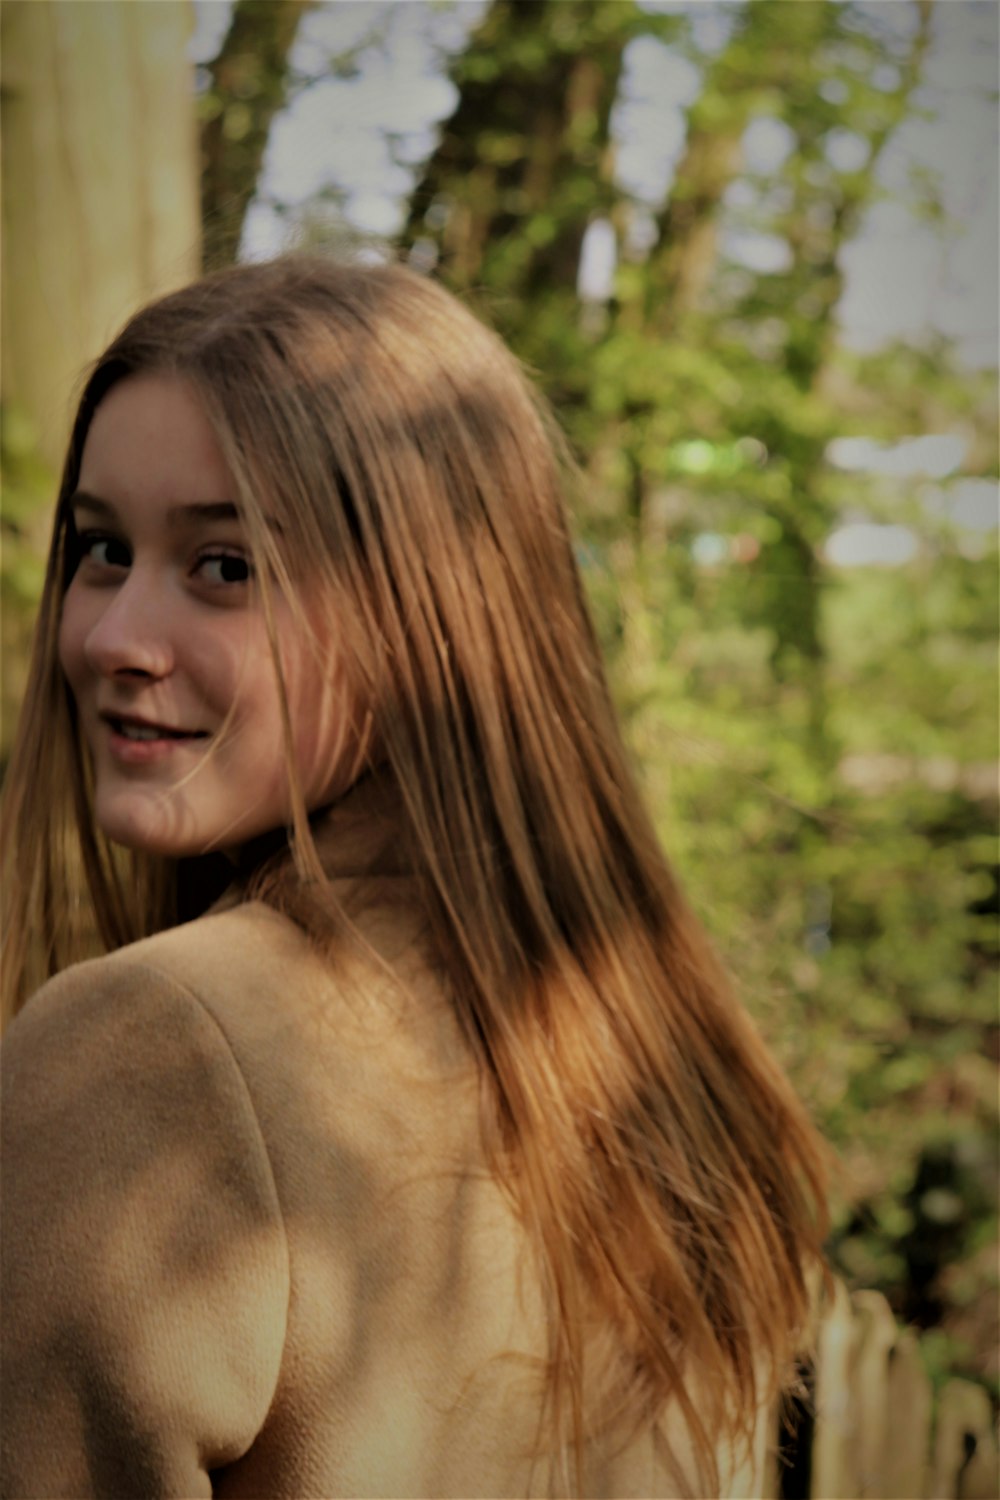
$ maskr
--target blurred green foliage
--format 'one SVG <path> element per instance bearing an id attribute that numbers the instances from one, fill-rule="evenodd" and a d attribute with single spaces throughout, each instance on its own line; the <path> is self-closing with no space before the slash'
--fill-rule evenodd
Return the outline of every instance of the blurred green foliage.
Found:
<path id="1" fill-rule="evenodd" d="M 423 259 L 431 242 L 443 277 L 484 309 L 548 390 L 584 469 L 576 506 L 579 553 L 619 708 L 664 844 L 763 1027 L 840 1158 L 830 1255 L 848 1282 L 883 1289 L 899 1316 L 936 1329 L 934 1373 L 961 1369 L 996 1386 L 997 814 L 996 532 L 977 548 L 928 508 L 928 480 L 839 470 L 829 457 L 833 440 L 854 434 L 889 444 L 924 432 L 962 434 L 967 453 L 953 479 L 996 476 L 995 377 L 962 370 L 942 339 L 861 357 L 839 344 L 842 255 L 881 193 L 880 155 L 912 111 L 931 32 L 931 6 L 912 3 L 908 27 L 881 26 L 871 6 L 750 0 L 735 11 L 728 42 L 701 53 L 690 7 L 653 15 L 628 2 L 496 0 L 451 73 L 461 97 L 415 187 L 404 243 Z M 610 159 L 611 119 L 629 42 L 643 34 L 684 53 L 702 75 L 673 184 L 661 206 L 637 203 L 616 183 Z M 832 566 L 824 544 L 845 517 L 912 526 L 922 543 L 912 562 L 892 568 Z M 618 250 L 614 284 L 606 300 L 581 301 L 575 279 L 585 232 L 597 217 L 612 225 Z M 742 139 L 755 119 L 779 123 L 789 146 L 783 161 L 766 176 L 744 170 Z M 753 271 L 731 248 L 749 233 L 780 247 L 773 271 Z M 920 212 L 935 198 L 932 181 L 920 181 Z"/>
<path id="2" fill-rule="evenodd" d="M 48 525 L 56 478 L 38 454 L 38 436 L 29 418 L 18 408 L 7 404 L 0 412 L 0 490 L 3 496 L 0 517 L 0 642 L 2 646 L 2 671 L 0 675 L 0 764 L 4 764 L 24 687 L 32 622 L 42 589 Z"/>

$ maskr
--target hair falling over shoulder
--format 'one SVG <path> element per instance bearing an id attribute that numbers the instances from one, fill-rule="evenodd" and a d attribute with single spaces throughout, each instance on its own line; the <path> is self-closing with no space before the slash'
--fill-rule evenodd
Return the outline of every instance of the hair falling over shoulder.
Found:
<path id="1" fill-rule="evenodd" d="M 138 312 L 94 366 L 82 399 L 64 471 L 27 696 L 6 790 L 7 980 L 15 1005 L 44 978 L 83 953 L 89 930 L 109 948 L 171 923 L 177 878 L 164 861 L 112 849 L 94 827 L 87 767 L 58 665 L 55 642 L 66 573 L 67 513 L 89 420 L 114 381 L 149 368 L 181 375 L 198 391 L 232 472 L 263 587 L 290 590 L 306 565 L 324 578 L 356 701 L 369 707 L 382 765 L 398 796 L 401 829 L 462 1026 L 480 1065 L 489 1151 L 538 1252 L 553 1315 L 548 1388 L 552 1438 L 571 1455 L 597 1423 L 652 1426 L 670 1404 L 682 1409 L 705 1495 L 714 1492 L 718 1445 L 750 1440 L 759 1408 L 788 1381 L 808 1317 L 808 1276 L 822 1260 L 825 1154 L 800 1104 L 752 1026 L 658 844 L 620 737 L 573 555 L 565 504 L 566 457 L 552 421 L 513 357 L 472 314 L 433 282 L 399 266 L 358 266 L 297 257 L 219 272 Z M 296 798 L 293 847 L 302 879 L 319 874 L 303 800 Z M 279 516 L 280 543 L 265 516 Z"/>

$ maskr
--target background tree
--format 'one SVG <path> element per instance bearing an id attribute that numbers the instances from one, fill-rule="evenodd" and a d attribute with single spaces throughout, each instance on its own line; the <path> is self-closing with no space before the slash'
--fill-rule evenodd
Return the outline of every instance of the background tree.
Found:
<path id="1" fill-rule="evenodd" d="M 201 210 L 204 240 L 204 267 L 210 270 L 236 261 L 247 208 L 257 189 L 272 120 L 286 103 L 290 79 L 290 53 L 303 15 L 316 0 L 237 0 L 220 51 L 207 67 L 209 83 L 199 100 L 201 124 Z"/>
<path id="2" fill-rule="evenodd" d="M 505 322 L 523 326 L 538 301 L 574 297 L 583 236 L 592 217 L 610 210 L 614 195 L 610 171 L 609 126 L 626 42 L 640 31 L 644 19 L 633 0 L 495 0 L 466 51 L 455 60 L 450 71 L 459 92 L 458 103 L 412 193 L 404 244 L 433 242 L 442 273 L 458 291 L 486 288 Z"/>
<path id="3" fill-rule="evenodd" d="M 182 6 L 13 0 L 2 6 L 2 234 L 3 532 L 2 597 L 4 746 L 20 696 L 25 649 L 38 592 L 56 472 L 66 440 L 72 399 L 81 372 L 131 311 L 149 296 L 190 279 L 200 262 L 197 149 L 186 48 L 190 19 Z"/>

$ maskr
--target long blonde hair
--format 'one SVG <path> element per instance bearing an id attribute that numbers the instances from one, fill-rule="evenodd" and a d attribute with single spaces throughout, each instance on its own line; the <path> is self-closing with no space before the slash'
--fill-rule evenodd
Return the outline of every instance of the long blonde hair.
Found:
<path id="1" fill-rule="evenodd" d="M 64 470 L 26 700 L 6 787 L 7 983 L 15 1008 L 40 980 L 82 955 L 90 928 L 109 949 L 175 921 L 178 871 L 164 859 L 113 849 L 94 825 L 88 770 L 55 646 L 68 568 L 68 510 L 92 413 L 114 381 L 144 369 L 178 374 L 198 392 L 230 467 L 260 574 L 291 590 L 303 558 L 327 578 L 355 699 L 370 706 L 384 774 L 399 795 L 400 841 L 415 872 L 428 925 L 482 1079 L 486 1145 L 537 1250 L 551 1307 L 549 1406 L 555 1437 L 577 1453 L 596 1418 L 583 1397 L 595 1331 L 606 1352 L 604 1417 L 651 1426 L 673 1400 L 687 1420 L 706 1493 L 717 1484 L 716 1447 L 751 1438 L 759 1408 L 787 1379 L 807 1315 L 809 1269 L 822 1260 L 824 1152 L 791 1089 L 755 1031 L 656 839 L 617 727 L 573 555 L 565 504 L 566 455 L 544 405 L 500 341 L 443 289 L 401 266 L 361 266 L 297 257 L 217 273 L 138 312 L 95 365 L 83 393 Z M 319 872 L 307 816 L 295 789 L 292 846 L 299 885 Z M 265 508 L 281 518 L 280 549 L 265 521 Z M 288 880 L 273 895 L 296 914 Z"/>

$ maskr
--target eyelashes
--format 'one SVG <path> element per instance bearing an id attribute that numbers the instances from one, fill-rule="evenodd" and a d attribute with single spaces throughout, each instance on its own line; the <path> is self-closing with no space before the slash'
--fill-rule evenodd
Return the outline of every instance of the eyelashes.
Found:
<path id="1" fill-rule="evenodd" d="M 94 531 L 76 532 L 74 551 L 77 562 L 89 561 L 103 568 L 127 568 L 131 562 L 131 557 L 125 544 L 113 536 L 106 533 Z"/>
<path id="2" fill-rule="evenodd" d="M 244 553 L 215 551 L 202 554 L 198 560 L 197 565 L 205 581 L 217 586 L 232 586 L 249 583 L 254 573 L 252 562 Z"/>
<path id="3" fill-rule="evenodd" d="M 249 583 L 254 575 L 253 561 L 246 552 L 236 547 L 208 546 L 199 552 L 190 564 L 189 576 L 211 588 L 236 589 Z M 73 549 L 76 569 L 83 563 L 96 575 L 118 576 L 132 565 L 132 551 L 122 539 L 107 531 L 85 530 L 75 533 Z"/>

